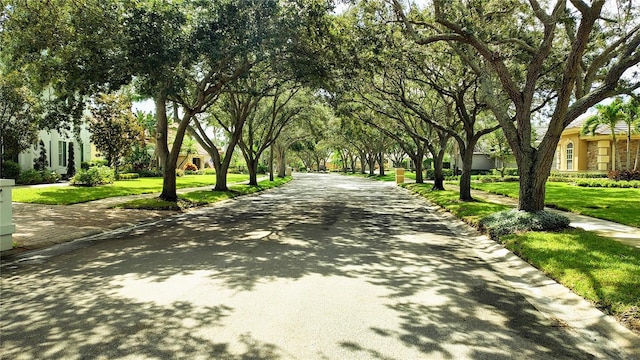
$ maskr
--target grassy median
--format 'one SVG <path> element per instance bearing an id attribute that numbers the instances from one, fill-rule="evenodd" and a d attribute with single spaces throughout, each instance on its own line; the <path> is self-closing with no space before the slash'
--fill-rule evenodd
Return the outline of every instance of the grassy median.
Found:
<path id="1" fill-rule="evenodd" d="M 158 198 L 144 199 L 137 199 L 120 204 L 115 207 L 119 208 L 157 210 L 172 210 L 177 211 L 192 207 L 202 206 L 244 195 L 251 194 L 282 185 L 293 179 L 290 176 L 283 178 L 275 178 L 274 181 L 264 180 L 259 182 L 257 186 L 245 185 L 234 185 L 230 186 L 228 191 L 199 190 L 190 192 L 180 195 L 178 203 L 165 201 Z"/>
<path id="2" fill-rule="evenodd" d="M 634 188 L 611 188 L 581 187 L 566 183 L 547 182 L 546 187 L 546 194 L 545 201 L 546 205 L 557 209 L 607 220 L 635 227 L 640 227 L 640 189 Z M 518 198 L 519 192 L 519 182 L 497 182 L 495 183 L 472 183 L 472 188 L 475 189 L 511 197 Z"/>
<path id="3" fill-rule="evenodd" d="M 103 185 L 94 187 L 70 186 L 33 187 L 15 188 L 12 192 L 12 201 L 16 202 L 46 204 L 51 205 L 68 205 L 102 199 L 112 197 L 134 195 L 152 193 L 158 193 L 162 191 L 163 178 L 154 177 L 156 178 L 142 178 L 127 180 L 116 181 L 112 184 Z M 215 175 L 187 175 L 177 178 L 177 188 L 180 189 L 215 185 L 216 179 Z M 240 174 L 228 174 L 227 179 L 228 183 L 242 182 L 248 180 L 248 175 Z"/>

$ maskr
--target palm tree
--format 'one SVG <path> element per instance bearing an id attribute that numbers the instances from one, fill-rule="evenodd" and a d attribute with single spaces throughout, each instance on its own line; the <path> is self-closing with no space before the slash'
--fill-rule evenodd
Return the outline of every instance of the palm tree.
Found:
<path id="1" fill-rule="evenodd" d="M 616 130 L 615 128 L 618 122 L 622 121 L 624 118 L 624 114 L 622 111 L 622 99 L 618 97 L 614 99 L 614 101 L 607 105 L 598 104 L 594 106 L 597 109 L 598 113 L 586 119 L 582 127 L 581 132 L 582 135 L 589 133 L 594 136 L 598 127 L 602 125 L 606 126 L 610 128 L 613 142 L 613 151 L 614 153 L 612 159 L 612 170 L 616 170 L 616 155 L 619 158 L 617 146 Z"/>
<path id="2" fill-rule="evenodd" d="M 623 120 L 627 126 L 627 169 L 630 169 L 630 152 L 631 134 L 635 132 L 640 132 L 640 97 L 633 97 L 623 105 L 622 109 L 624 116 Z M 638 162 L 640 155 L 640 144 L 638 144 L 634 164 L 634 170 L 638 170 Z"/>

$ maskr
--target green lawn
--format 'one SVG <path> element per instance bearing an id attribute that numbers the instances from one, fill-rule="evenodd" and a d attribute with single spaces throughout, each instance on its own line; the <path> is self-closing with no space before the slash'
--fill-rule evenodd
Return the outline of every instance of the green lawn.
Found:
<path id="1" fill-rule="evenodd" d="M 177 203 L 164 201 L 157 198 L 147 199 L 138 199 L 130 201 L 117 205 L 118 208 L 139 209 L 162 210 L 181 210 L 188 207 L 199 206 L 205 205 L 232 198 L 261 191 L 282 185 L 292 180 L 291 176 L 284 178 L 275 178 L 273 182 L 268 180 L 260 181 L 257 186 L 243 185 L 235 185 L 229 186 L 229 191 L 200 190 L 189 192 L 179 196 L 180 200 Z"/>
<path id="2" fill-rule="evenodd" d="M 162 192 L 162 178 L 140 178 L 129 180 L 117 181 L 112 184 L 94 187 L 58 186 L 35 188 L 17 188 L 12 190 L 12 200 L 16 202 L 34 203 L 56 205 L 67 205 L 102 199 L 111 197 Z M 177 188 L 188 188 L 214 185 L 216 181 L 215 175 L 187 175 L 177 178 Z M 240 174 L 229 174 L 226 180 L 230 183 L 240 182 L 248 180 L 248 175 Z"/>
<path id="3" fill-rule="evenodd" d="M 562 284 L 571 289 L 577 294 L 592 302 L 602 309 L 609 312 L 630 328 L 640 331 L 640 280 L 640 250 L 620 243 L 612 239 L 581 230 L 569 230 L 562 232 L 531 232 L 505 236 L 499 239 L 509 249 Z M 508 209 L 510 207 L 480 201 L 465 203 L 458 200 L 458 191 L 432 191 L 429 184 L 405 184 L 404 187 L 443 207 L 457 216 L 471 223 L 491 213 Z"/>
<path id="4" fill-rule="evenodd" d="M 614 240 L 581 230 L 571 230 L 559 233 L 550 233 L 530 232 L 523 234 L 507 236 L 501 239 L 506 247 L 579 295 L 592 302 L 605 311 L 614 315 L 625 322 L 628 327 L 640 330 L 640 285 L 640 250 L 620 243 Z"/>
<path id="5" fill-rule="evenodd" d="M 634 188 L 612 188 L 580 187 L 565 183 L 548 182 L 546 186 L 546 205 L 562 210 L 608 220 L 640 228 L 640 189 Z M 519 192 L 519 182 L 498 182 L 496 183 L 472 183 L 472 188 L 516 198 Z"/>

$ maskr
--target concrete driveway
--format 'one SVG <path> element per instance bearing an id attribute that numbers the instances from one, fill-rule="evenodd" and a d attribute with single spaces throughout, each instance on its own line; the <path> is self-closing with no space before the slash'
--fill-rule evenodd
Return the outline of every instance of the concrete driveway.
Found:
<path id="1" fill-rule="evenodd" d="M 585 304 L 562 293 L 559 301 L 540 295 L 540 290 L 554 284 L 515 260 L 495 253 L 502 250 L 471 231 L 467 236 L 455 229 L 464 229 L 421 200 L 390 184 L 334 175 L 296 174 L 296 180 L 284 187 L 257 196 L 241 198 L 139 227 L 54 247 L 2 265 L 0 334 L 2 359 L 461 359 L 551 359 L 632 358 L 614 339 L 598 333 L 596 324 L 609 323 L 605 316 L 587 306 L 591 322 L 578 330 L 545 309 L 584 308 Z"/>

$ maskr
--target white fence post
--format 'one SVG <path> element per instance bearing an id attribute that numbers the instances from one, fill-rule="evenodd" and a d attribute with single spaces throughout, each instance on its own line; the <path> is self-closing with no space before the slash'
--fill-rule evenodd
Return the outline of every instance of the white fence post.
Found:
<path id="1" fill-rule="evenodd" d="M 0 179 L 0 251 L 5 251 L 13 248 L 12 235 L 15 231 L 15 226 L 12 221 L 12 198 L 11 194 L 12 188 L 15 184 L 15 180 L 9 179 Z"/>

